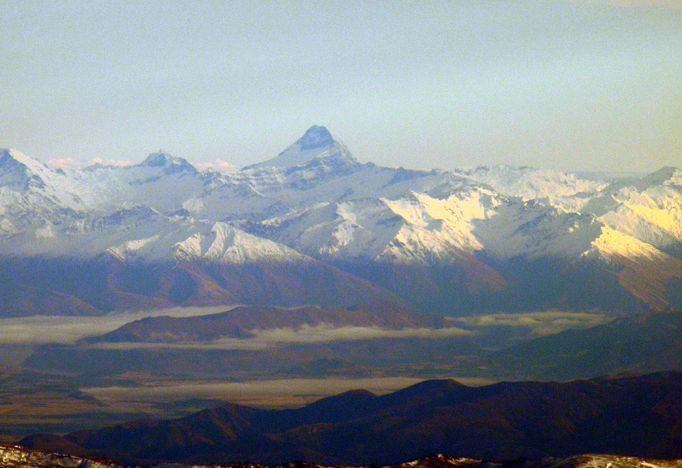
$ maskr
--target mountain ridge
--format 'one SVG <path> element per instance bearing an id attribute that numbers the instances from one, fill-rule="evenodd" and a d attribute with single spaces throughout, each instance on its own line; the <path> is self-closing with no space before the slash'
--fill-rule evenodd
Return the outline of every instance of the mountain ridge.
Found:
<path id="1" fill-rule="evenodd" d="M 452 381 L 429 381 L 383 396 L 355 392 L 344 397 L 350 405 L 328 405 L 323 401 L 295 410 L 261 410 L 230 404 L 173 420 L 138 421 L 96 430 L 75 432 L 62 436 L 29 436 L 20 442 L 26 448 L 79 451 L 81 455 L 107 457 L 129 463 L 221 463 L 248 460 L 255 463 L 281 463 L 285 460 L 300 459 L 318 463 L 352 465 L 387 464 L 418 458 L 427 453 L 461 453 L 467 456 L 498 459 L 563 457 L 585 452 L 669 458 L 680 457 L 679 402 L 675 398 L 682 389 L 682 374 L 671 372 L 640 376 L 616 377 L 558 383 L 519 382 L 495 384 L 483 387 L 468 387 Z M 649 430 L 644 438 L 638 430 L 643 423 Z"/>
<path id="2" fill-rule="evenodd" d="M 315 261 L 392 293 L 422 309 L 452 307 L 459 313 L 474 303 L 489 311 L 496 307 L 527 309 L 548 306 L 606 308 L 629 303 L 632 310 L 663 310 L 680 305 L 670 286 L 682 278 L 682 171 L 667 167 L 634 181 L 599 182 L 556 171 L 498 166 L 452 171 L 395 169 L 360 163 L 324 127 L 314 126 L 275 158 L 228 175 L 198 170 L 187 161 L 159 150 L 141 163 L 124 167 L 100 166 L 79 170 L 56 170 L 17 152 L 3 151 L 4 169 L 0 166 L 0 270 L 8 268 L 15 258 L 38 259 L 58 263 L 66 259 L 81 259 L 85 263 L 104 255 L 113 255 L 121 263 L 174 264 L 181 270 L 188 260 L 204 264 L 301 263 Z M 584 291 L 586 274 L 603 278 L 613 299 Z M 548 296 L 543 299 L 525 286 L 513 293 L 511 289 L 530 271 Z M 552 275 L 565 278 L 566 283 L 547 283 Z M 130 297 L 130 305 L 147 303 L 147 299 Z M 568 277 L 577 275 L 584 279 L 570 285 Z M 92 285 L 92 289 L 106 290 L 105 284 Z M 15 167 L 22 168 L 17 179 Z"/>

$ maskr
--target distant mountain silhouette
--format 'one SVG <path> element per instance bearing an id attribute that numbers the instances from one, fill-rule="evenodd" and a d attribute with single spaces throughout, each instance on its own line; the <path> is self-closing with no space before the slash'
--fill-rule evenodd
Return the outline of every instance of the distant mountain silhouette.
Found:
<path id="1" fill-rule="evenodd" d="M 455 453 L 470 457 L 500 459 L 560 457 L 583 453 L 607 453 L 665 458 L 682 457 L 682 373 L 673 372 L 631 377 L 603 378 L 563 383 L 520 382 L 495 384 L 483 387 L 468 387 L 451 380 L 426 381 L 391 394 L 378 396 L 362 391 L 349 392 L 294 410 L 264 410 L 229 404 L 174 420 L 149 420 L 132 422 L 92 431 L 75 432 L 64 436 L 36 435 L 25 438 L 20 444 L 29 448 L 111 458 L 128 463 L 221 463 L 245 461 L 264 463 L 278 463 L 295 460 L 342 464 L 384 464 L 419 458 L 434 453 Z"/>

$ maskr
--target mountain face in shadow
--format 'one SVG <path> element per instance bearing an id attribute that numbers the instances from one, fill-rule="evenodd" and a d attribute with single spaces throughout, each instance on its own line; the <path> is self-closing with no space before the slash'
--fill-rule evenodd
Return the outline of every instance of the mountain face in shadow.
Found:
<path id="1" fill-rule="evenodd" d="M 25 438 L 20 444 L 28 448 L 110 458 L 127 463 L 222 463 L 244 461 L 263 463 L 281 463 L 288 460 L 306 460 L 320 463 L 353 464 L 383 464 L 419 458 L 432 453 L 456 453 L 465 456 L 498 459 L 537 458 L 585 453 L 608 453 L 665 458 L 682 457 L 682 373 L 672 372 L 633 377 L 603 378 L 563 383 L 522 382 L 497 384 L 481 387 L 468 387 L 451 380 L 426 381 L 381 397 L 364 391 L 352 391 L 293 410 L 264 410 L 230 404 L 200 412 L 180 419 L 136 421 L 92 431 L 75 432 L 64 436 L 36 435 Z"/>
<path id="2" fill-rule="evenodd" d="M 497 353 L 500 365 L 506 367 L 507 375 L 519 374 L 544 379 L 570 379 L 625 372 L 650 372 L 660 370 L 682 368 L 682 311 L 662 313 L 651 313 L 617 319 L 605 324 L 581 330 L 572 329 L 548 336 L 540 337 Z"/>
<path id="3" fill-rule="evenodd" d="M 124 262 L 112 256 L 104 255 L 91 260 L 47 258 L 24 258 L 0 259 L 0 300 L 4 301 L 0 317 L 40 315 L 96 315 L 117 310 L 170 307 L 175 305 L 200 306 L 247 303 L 257 305 L 290 306 L 312 304 L 346 307 L 363 302 L 382 301 L 401 301 L 396 295 L 363 279 L 312 259 L 304 262 L 266 262 L 234 265 L 200 261 L 172 262 Z"/>

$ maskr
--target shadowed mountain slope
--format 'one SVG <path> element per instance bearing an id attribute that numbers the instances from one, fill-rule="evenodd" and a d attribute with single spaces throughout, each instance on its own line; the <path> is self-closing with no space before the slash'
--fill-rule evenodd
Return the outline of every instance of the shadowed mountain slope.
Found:
<path id="1" fill-rule="evenodd" d="M 557 334 L 537 338 L 528 342 L 505 350 L 498 353 L 499 361 L 504 368 L 500 370 L 501 374 L 511 376 L 520 374 L 544 379 L 560 379 L 581 378 L 610 373 L 629 372 L 646 372 L 671 369 L 682 369 L 682 311 L 664 313 L 652 313 L 618 319 L 608 323 L 591 328 L 580 330 L 567 330 Z"/>
<path id="2" fill-rule="evenodd" d="M 173 461 L 187 463 L 221 463 L 237 461 L 276 463 L 294 459 L 343 464 L 387 463 L 418 458 L 430 453 L 456 453 L 473 457 L 500 458 L 564 456 L 588 452 L 672 458 L 682 456 L 682 373 L 661 373 L 635 377 L 604 378 L 563 383 L 543 383 L 531 382 L 503 383 L 477 388 L 462 385 L 450 380 L 427 381 L 382 397 L 357 391 L 326 399 L 297 410 L 261 410 L 229 404 L 175 420 L 138 421 L 93 431 L 76 432 L 63 436 L 31 436 L 21 441 L 25 447 L 59 449 L 138 463 Z"/>

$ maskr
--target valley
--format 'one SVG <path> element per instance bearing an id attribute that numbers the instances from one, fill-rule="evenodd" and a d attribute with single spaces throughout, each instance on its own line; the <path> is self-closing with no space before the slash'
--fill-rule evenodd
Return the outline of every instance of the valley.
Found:
<path id="1" fill-rule="evenodd" d="M 381 399 L 410 386 L 444 385 L 447 393 L 464 383 L 467 392 L 512 386 L 583 385 L 573 383 L 682 369 L 682 297 L 677 290 L 682 283 L 682 188 L 679 169 L 667 168 L 642 177 L 600 179 L 541 169 L 499 166 L 447 171 L 418 171 L 359 162 L 325 127 L 314 126 L 275 158 L 228 174 L 199 170 L 187 161 L 158 151 L 139 164 L 123 167 L 102 165 L 70 170 L 54 169 L 13 149 L 0 152 L 0 393 L 0 442 L 13 443 L 27 436 L 25 446 L 125 461 L 126 452 L 80 444 L 83 433 L 122 424 L 127 434 L 139 419 L 167 421 L 224 411 L 250 414 L 296 414 L 345 392 Z M 391 463 L 424 455 L 446 445 L 429 442 L 405 453 L 386 438 L 383 455 L 366 452 L 363 459 L 334 452 L 336 437 L 355 439 L 365 428 L 342 425 L 327 430 L 327 419 L 307 428 L 291 426 L 280 435 L 247 431 L 253 442 L 221 441 L 226 451 L 214 454 L 205 447 L 187 452 L 171 447 L 161 459 L 139 451 L 135 462 L 224 463 L 241 459 L 265 463 L 306 458 L 333 463 Z M 452 452 L 477 457 L 541 457 L 576 453 L 578 447 L 622 451 L 624 445 L 586 445 L 584 433 L 562 452 L 503 441 L 511 432 L 500 429 L 498 451 L 469 442 L 451 446 Z M 656 444 L 631 455 L 680 456 L 676 451 Z M 441 442 L 451 436 L 430 429 L 438 418 L 419 423 L 399 437 L 407 437 L 421 424 Z M 230 423 L 238 431 L 255 423 L 242 414 Z M 478 426 L 493 434 L 497 419 L 483 418 Z"/>
<path id="2" fill-rule="evenodd" d="M 137 0 L 0 0 L 0 468 L 682 468 L 682 0 Z"/>
<path id="3" fill-rule="evenodd" d="M 682 364 L 682 313 L 664 313 L 610 319 L 602 315 L 552 312 L 482 316 L 451 321 L 383 305 L 384 309 L 261 308 L 240 306 L 223 313 L 205 309 L 175 310 L 176 317 L 155 314 L 117 326 L 116 318 L 107 326 L 99 319 L 95 328 L 84 323 L 82 330 L 102 329 L 101 334 L 83 336 L 76 341 L 55 343 L 56 336 L 46 337 L 47 344 L 35 344 L 26 350 L 20 367 L 5 368 L 0 384 L 5 405 L 0 414 L 0 423 L 6 440 L 41 431 L 59 432 L 119 422 L 130 418 L 181 416 L 228 401 L 263 408 L 298 407 L 323 397 L 360 387 L 381 394 L 427 379 L 452 378 L 472 386 L 499 381 L 568 380 L 614 374 L 679 369 Z"/>

